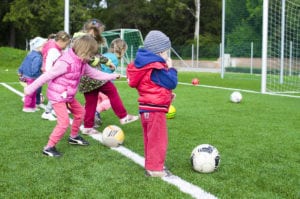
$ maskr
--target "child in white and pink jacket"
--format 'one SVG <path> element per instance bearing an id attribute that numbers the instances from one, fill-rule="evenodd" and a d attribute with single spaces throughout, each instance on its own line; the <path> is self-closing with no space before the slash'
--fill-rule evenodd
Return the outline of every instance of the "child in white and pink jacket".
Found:
<path id="1" fill-rule="evenodd" d="M 98 51 L 98 46 L 97 42 L 92 36 L 84 35 L 75 40 L 71 48 L 58 59 L 50 70 L 42 75 L 35 81 L 24 89 L 24 93 L 28 95 L 34 92 L 38 88 L 47 82 L 48 82 L 47 96 L 49 101 L 51 101 L 52 105 L 57 117 L 57 124 L 50 135 L 47 145 L 43 148 L 43 154 L 52 157 L 58 157 L 62 155 L 57 151 L 55 146 L 62 138 L 66 132 L 70 124 L 68 109 L 73 115 L 73 121 L 71 127 L 71 132 L 68 141 L 70 144 L 81 145 L 88 145 L 90 144 L 79 135 L 79 129 L 84 116 L 84 107 L 76 100 L 75 96 L 77 92 L 81 76 L 85 75 L 98 80 L 113 80 L 119 78 L 120 74 L 110 74 L 102 72 L 89 66 L 87 63 Z"/>

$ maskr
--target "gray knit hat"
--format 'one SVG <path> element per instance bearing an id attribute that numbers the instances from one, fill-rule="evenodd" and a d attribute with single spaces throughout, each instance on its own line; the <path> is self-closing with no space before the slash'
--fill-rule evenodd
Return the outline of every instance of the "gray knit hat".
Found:
<path id="1" fill-rule="evenodd" d="M 146 36 L 144 42 L 144 49 L 148 50 L 156 54 L 162 52 L 163 52 L 171 48 L 171 43 L 169 37 L 160 31 L 156 30 L 152 30 L 154 31 L 150 31 Z"/>

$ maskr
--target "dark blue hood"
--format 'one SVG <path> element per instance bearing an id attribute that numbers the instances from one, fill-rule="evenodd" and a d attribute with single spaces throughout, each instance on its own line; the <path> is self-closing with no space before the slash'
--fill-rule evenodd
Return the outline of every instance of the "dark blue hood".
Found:
<path id="1" fill-rule="evenodd" d="M 165 63 L 165 61 L 162 57 L 142 48 L 139 48 L 137 52 L 135 62 L 134 60 L 134 64 L 137 68 L 141 68 L 150 63 L 156 62 L 160 62 Z"/>

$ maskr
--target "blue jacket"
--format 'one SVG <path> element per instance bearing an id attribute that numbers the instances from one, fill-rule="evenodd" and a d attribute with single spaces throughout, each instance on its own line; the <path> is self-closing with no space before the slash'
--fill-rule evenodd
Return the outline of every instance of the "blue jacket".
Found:
<path id="1" fill-rule="evenodd" d="M 114 53 L 108 52 L 106 53 L 104 53 L 103 56 L 111 60 L 112 62 L 116 67 L 116 69 L 117 69 L 119 62 L 117 57 Z M 101 64 L 101 71 L 108 73 L 112 73 L 115 71 L 113 71 L 106 65 L 105 64 Z"/>
<path id="2" fill-rule="evenodd" d="M 42 73 L 41 69 L 43 60 L 42 61 L 42 56 L 41 52 L 33 50 L 34 51 L 29 52 L 28 54 L 23 61 L 18 70 L 18 73 L 27 78 L 37 79 Z"/>

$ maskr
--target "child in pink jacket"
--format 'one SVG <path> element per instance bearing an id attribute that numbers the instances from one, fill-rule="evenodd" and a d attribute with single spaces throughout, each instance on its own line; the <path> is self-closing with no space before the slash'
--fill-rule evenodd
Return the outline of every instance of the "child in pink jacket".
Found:
<path id="1" fill-rule="evenodd" d="M 28 95 L 34 92 L 38 88 L 47 82 L 48 82 L 47 96 L 49 101 L 51 101 L 52 105 L 57 117 L 57 124 L 50 135 L 47 145 L 43 148 L 43 154 L 53 157 L 58 157 L 62 155 L 57 151 L 55 146 L 62 138 L 66 132 L 70 124 L 68 109 L 73 115 L 73 121 L 71 127 L 71 132 L 68 141 L 70 144 L 81 145 L 88 145 L 90 144 L 79 135 L 79 129 L 84 116 L 84 108 L 75 98 L 81 76 L 85 75 L 98 80 L 113 80 L 119 78 L 120 74 L 108 74 L 97 70 L 89 66 L 87 63 L 98 51 L 98 45 L 96 41 L 92 36 L 84 35 L 74 41 L 72 47 L 59 58 L 57 60 L 50 70 L 42 75 L 35 81 L 24 89 L 24 93 Z"/>

